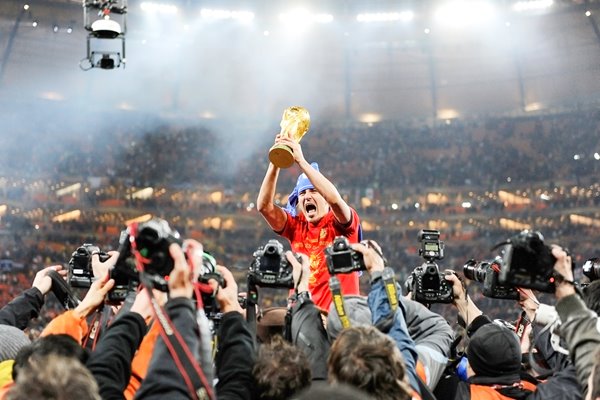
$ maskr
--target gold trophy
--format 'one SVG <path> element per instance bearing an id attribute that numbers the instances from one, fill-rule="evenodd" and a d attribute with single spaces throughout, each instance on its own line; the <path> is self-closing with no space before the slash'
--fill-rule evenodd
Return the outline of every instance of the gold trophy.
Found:
<path id="1" fill-rule="evenodd" d="M 287 108 L 284 111 L 280 125 L 280 135 L 288 137 L 296 142 L 300 142 L 300 141 L 310 128 L 310 116 L 308 112 L 305 108 L 297 106 Z M 288 146 L 280 144 L 276 144 L 269 150 L 269 160 L 276 166 L 280 168 L 288 168 L 293 165 L 294 159 L 292 151 Z"/>

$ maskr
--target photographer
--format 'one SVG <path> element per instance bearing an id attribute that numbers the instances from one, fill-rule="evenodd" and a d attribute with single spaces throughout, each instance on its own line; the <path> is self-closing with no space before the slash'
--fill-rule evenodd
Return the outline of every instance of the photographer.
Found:
<path id="1" fill-rule="evenodd" d="M 521 369 L 521 349 L 519 340 L 514 331 L 492 322 L 490 318 L 482 313 L 466 294 L 463 284 L 455 274 L 448 274 L 445 279 L 452 282 L 454 301 L 460 316 L 467 324 L 467 333 L 470 339 L 466 352 L 468 361 L 467 373 L 468 377 L 466 382 L 460 381 L 456 375 L 445 376 L 436 389 L 436 396 L 441 400 L 477 399 L 486 396 L 491 399 L 524 399 L 530 400 L 561 399 L 581 399 L 580 388 L 576 380 L 574 366 L 570 366 L 557 372 L 543 383 L 537 383 L 532 377 L 524 375 Z"/>
<path id="2" fill-rule="evenodd" d="M 83 345 L 85 339 L 89 339 L 93 341 L 98 333 L 97 326 L 94 325 L 94 321 L 89 321 L 92 326 L 88 323 L 88 318 L 98 311 L 104 302 L 106 296 L 113 286 L 115 281 L 109 281 L 109 271 L 118 257 L 118 252 L 111 252 L 110 258 L 102 263 L 100 260 L 98 254 L 91 254 L 91 265 L 93 269 L 93 276 L 96 277 L 90 286 L 83 300 L 72 310 L 68 310 L 55 318 L 45 327 L 41 334 L 43 336 L 53 334 L 68 334 Z M 91 339 L 88 335 L 94 336 Z"/>
<path id="3" fill-rule="evenodd" d="M 93 281 L 85 296 L 75 309 L 67 311 L 56 317 L 46 326 L 41 335 L 43 337 L 50 335 L 63 334 L 69 335 L 84 347 L 88 348 L 85 343 L 90 344 L 89 349 L 94 349 L 101 336 L 108 328 L 115 318 L 119 305 L 113 307 L 103 306 L 108 294 L 114 286 L 114 280 L 109 278 L 109 271 L 120 254 L 116 252 L 110 252 L 110 258 L 102 262 L 97 254 L 91 254 L 91 265 L 94 271 L 93 275 L 100 278 Z M 147 317 L 147 322 L 150 327 L 145 329 L 142 342 L 131 363 L 131 377 L 125 391 L 125 398 L 132 399 L 144 379 L 159 331 L 157 325 L 152 323 L 151 319 Z M 157 297 L 160 304 L 164 304 L 164 293 Z"/>
<path id="4" fill-rule="evenodd" d="M 22 330 L 26 328 L 30 320 L 37 317 L 44 303 L 45 295 L 49 293 L 52 287 L 52 281 L 48 274 L 52 271 L 56 271 L 62 277 L 66 276 L 67 272 L 59 265 L 44 268 L 36 273 L 33 283 L 31 288 L 26 290 L 1 309 L 0 310 L 0 324 L 10 325 Z"/>
<path id="5" fill-rule="evenodd" d="M 409 335 L 408 330 L 404 316 L 406 313 L 403 303 L 398 302 L 398 309 L 394 312 L 391 308 L 387 295 L 385 286 L 382 277 L 385 265 L 382 257 L 380 248 L 376 242 L 369 240 L 366 245 L 362 243 L 357 243 L 352 245 L 353 249 L 363 254 L 364 263 L 371 279 L 371 290 L 368 296 L 368 302 L 372 317 L 372 321 L 375 326 L 380 326 L 384 324 L 389 326 L 386 333 L 393 339 L 401 353 L 406 367 L 406 372 L 408 380 L 414 391 L 418 393 L 420 392 L 416 370 L 417 358 L 417 354 L 414 341 Z M 391 324 L 386 320 L 391 320 Z"/>
<path id="6" fill-rule="evenodd" d="M 304 158 L 300 144 L 281 134 L 276 137 L 275 144 L 287 145 L 293 152 L 294 160 L 302 172 L 293 191 L 288 198 L 288 204 L 285 210 L 274 203 L 276 185 L 279 173 L 279 168 L 270 163 L 257 198 L 257 208 L 272 229 L 278 234 L 288 239 L 295 252 L 307 254 L 310 260 L 310 271 L 309 290 L 316 305 L 322 310 L 328 310 L 332 299 L 328 284 L 329 275 L 323 251 L 338 236 L 345 236 L 352 242 L 360 241 L 360 221 L 357 213 L 343 199 L 334 185 L 320 172 L 316 163 L 310 164 Z M 341 288 L 344 294 L 359 294 L 359 289 L 357 272 L 340 277 Z M 300 211 L 298 216 L 296 208 Z"/>
<path id="7" fill-rule="evenodd" d="M 218 266 L 225 283 L 221 288 L 215 279 L 210 282 L 223 315 L 219 332 L 219 347 L 215 362 L 217 371 L 218 382 L 216 390 L 219 399 L 250 399 L 252 382 L 251 368 L 254 362 L 254 348 L 251 334 L 241 313 L 242 310 L 237 299 L 237 285 L 231 273 L 224 267 Z M 166 313 L 171 320 L 174 331 L 185 343 L 188 349 L 195 352 L 199 345 L 199 335 L 195 308 L 191 300 L 193 292 L 193 283 L 198 279 L 189 269 L 183 253 L 178 245 L 172 244 L 170 249 L 175 265 L 169 280 L 169 294 L 170 298 L 165 307 Z M 200 381 L 193 376 L 193 371 L 182 371 L 169 351 L 166 340 L 161 335 L 156 344 L 147 376 L 135 398 L 149 399 L 153 398 L 186 399 L 194 397 L 181 374 L 185 372 L 189 373 L 196 391 L 200 388 Z M 201 385 L 212 385 L 212 382 L 206 382 Z"/>
<path id="8" fill-rule="evenodd" d="M 291 310 L 291 342 L 305 353 L 308 358 L 311 367 L 312 375 L 312 380 L 327 380 L 327 358 L 329 353 L 330 345 L 327 333 L 325 329 L 319 308 L 314 303 L 308 290 L 310 271 L 309 261 L 306 255 L 301 254 L 302 264 L 297 261 L 292 252 L 288 251 L 286 257 L 293 267 L 293 275 L 294 283 L 297 293 L 296 300 Z"/>
<path id="9" fill-rule="evenodd" d="M 569 351 L 569 355 L 576 368 L 578 379 L 584 394 L 590 395 L 588 385 L 588 378 L 593 379 L 594 360 L 596 352 L 600 344 L 600 332 L 598 328 L 598 317 L 594 312 L 587 308 L 584 302 L 577 294 L 573 280 L 571 257 L 561 247 L 553 246 L 552 253 L 556 259 L 554 269 L 558 274 L 559 278 L 555 281 L 556 290 L 555 295 L 557 299 L 556 309 L 561 321 L 559 333 L 566 343 Z"/>

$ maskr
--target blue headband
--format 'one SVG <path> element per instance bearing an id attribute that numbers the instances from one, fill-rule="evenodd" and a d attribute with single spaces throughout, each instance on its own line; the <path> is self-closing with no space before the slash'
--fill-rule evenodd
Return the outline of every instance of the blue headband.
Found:
<path id="1" fill-rule="evenodd" d="M 296 207 L 298 202 L 299 194 L 304 191 L 315 188 L 306 175 L 307 174 L 302 173 L 298 178 L 294 189 L 288 197 L 288 202 L 285 209 L 288 212 L 294 217 L 297 215 Z M 319 171 L 318 163 L 314 162 L 310 165 L 317 171 Z"/>

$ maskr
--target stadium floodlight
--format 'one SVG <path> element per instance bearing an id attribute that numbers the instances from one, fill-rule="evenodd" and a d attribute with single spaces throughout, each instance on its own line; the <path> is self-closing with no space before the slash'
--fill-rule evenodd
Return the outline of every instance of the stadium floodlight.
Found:
<path id="1" fill-rule="evenodd" d="M 140 9 L 146 12 L 160 14 L 177 14 L 179 10 L 177 6 L 173 4 L 164 3 L 150 2 L 142 2 L 140 5 Z"/>
<path id="2" fill-rule="evenodd" d="M 211 9 L 202 8 L 200 12 L 201 18 L 205 20 L 233 20 L 241 22 L 249 22 L 253 20 L 255 16 L 253 12 L 242 10 Z"/>
<path id="3" fill-rule="evenodd" d="M 452 1 L 442 5 L 437 9 L 434 16 L 436 21 L 443 25 L 458 28 L 484 24 L 493 18 L 495 14 L 495 8 L 490 2 L 484 1 L 463 0 L 461 1 Z"/>
<path id="4" fill-rule="evenodd" d="M 374 22 L 396 22 L 394 21 L 408 22 L 414 19 L 414 11 L 403 11 L 401 12 L 391 12 L 369 13 L 362 13 L 357 15 L 356 20 L 359 22 L 369 23 Z"/>
<path id="5" fill-rule="evenodd" d="M 84 28 L 89 32 L 87 38 L 87 48 L 86 57 L 81 60 L 79 64 L 81 69 L 88 70 L 94 68 L 107 69 L 112 69 L 120 67 L 121 65 L 125 66 L 125 42 L 127 7 L 127 0 L 83 0 L 84 18 Z"/>
<path id="6" fill-rule="evenodd" d="M 325 13 L 318 13 L 314 14 L 305 9 L 297 8 L 281 14 L 279 16 L 279 20 L 285 25 L 287 29 L 293 32 L 300 32 L 306 29 L 310 25 L 314 23 L 328 23 L 333 21 L 333 15 Z"/>
<path id="7" fill-rule="evenodd" d="M 529 0 L 527 1 L 518 1 L 513 5 L 513 9 L 518 12 L 537 11 L 545 10 L 549 8 L 553 5 L 554 1 L 552 0 Z"/>

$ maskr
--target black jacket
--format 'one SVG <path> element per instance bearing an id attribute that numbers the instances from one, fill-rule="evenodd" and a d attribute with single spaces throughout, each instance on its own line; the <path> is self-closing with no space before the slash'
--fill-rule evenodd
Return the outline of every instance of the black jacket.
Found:
<path id="1" fill-rule="evenodd" d="M 216 387 L 217 396 L 219 400 L 248 400 L 252 399 L 252 391 L 254 384 L 252 370 L 256 360 L 256 352 L 253 337 L 248 326 L 247 322 L 241 314 L 237 312 L 229 312 L 222 316 L 219 334 L 219 342 L 217 355 L 215 361 L 216 373 L 218 380 Z"/>
<path id="2" fill-rule="evenodd" d="M 311 368 L 313 380 L 327 380 L 327 359 L 329 354 L 330 344 L 327 333 L 323 324 L 320 312 L 312 300 L 307 299 L 303 301 L 299 300 L 292 309 L 292 320 L 291 325 L 292 339 L 292 343 L 303 351 L 309 360 Z"/>
<path id="3" fill-rule="evenodd" d="M 26 290 L 1 309 L 0 310 L 0 324 L 5 325 L 10 325 L 22 330 L 26 328 L 30 320 L 37 317 L 44 303 L 44 297 L 41 292 L 36 288 L 34 287 Z"/>
<path id="4" fill-rule="evenodd" d="M 100 394 L 103 400 L 114 399 L 124 399 L 123 393 L 129 382 L 131 374 L 131 364 L 134 356 L 147 330 L 146 323 L 139 313 L 127 312 L 114 320 L 98 343 L 86 364 L 98 383 Z"/>

